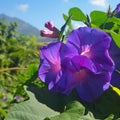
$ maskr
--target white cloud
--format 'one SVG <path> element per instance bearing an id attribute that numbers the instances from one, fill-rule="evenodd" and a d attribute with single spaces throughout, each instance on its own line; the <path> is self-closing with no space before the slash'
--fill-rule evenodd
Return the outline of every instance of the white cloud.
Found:
<path id="1" fill-rule="evenodd" d="M 28 4 L 21 4 L 16 7 L 20 10 L 20 11 L 25 12 L 28 10 L 29 6 Z"/>
<path id="2" fill-rule="evenodd" d="M 105 7 L 107 4 L 106 0 L 91 0 L 91 2 L 90 0 L 91 4 L 102 7 Z"/>

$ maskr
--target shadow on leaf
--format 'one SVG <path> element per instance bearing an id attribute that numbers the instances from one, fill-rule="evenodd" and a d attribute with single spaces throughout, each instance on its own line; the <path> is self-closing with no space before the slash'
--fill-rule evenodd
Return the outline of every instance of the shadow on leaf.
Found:
<path id="1" fill-rule="evenodd" d="M 69 95 L 69 96 L 58 93 L 57 93 L 50 91 L 46 88 L 39 88 L 31 86 L 27 88 L 27 90 L 32 92 L 32 94 L 33 92 L 35 96 L 38 101 L 42 103 L 47 105 L 49 107 L 56 111 L 63 112 L 66 104 L 68 104 L 68 103 L 73 101 L 74 100 L 79 100 L 79 99 L 75 90 Z"/>
<path id="2" fill-rule="evenodd" d="M 97 119 L 104 119 L 111 115 L 114 115 L 114 120 L 115 120 L 120 117 L 120 112 L 119 114 L 120 108 L 120 96 L 117 95 L 112 89 L 108 89 L 108 90 L 104 92 L 102 96 L 100 97 L 95 101 L 91 103 L 83 103 L 84 107 L 85 105 L 86 112 L 85 114 L 89 113 L 89 111 L 93 113 L 94 117 Z M 67 104 L 75 100 L 80 101 L 79 97 L 78 96 L 76 91 L 74 89 L 73 91 L 69 96 L 58 93 L 57 93 L 50 91 L 46 88 L 39 88 L 35 87 L 31 86 L 33 87 L 28 87 L 27 90 L 32 92 L 35 96 L 38 101 L 46 105 L 52 109 L 56 111 L 63 112 L 65 108 L 66 104 Z"/>
<path id="3" fill-rule="evenodd" d="M 104 119 L 112 114 L 114 115 L 114 120 L 115 120 L 120 117 L 120 96 L 111 89 L 107 89 L 109 90 L 105 91 L 101 97 L 92 103 L 87 103 L 85 104 L 86 108 L 86 111 L 91 111 L 93 114 L 95 118 Z"/>

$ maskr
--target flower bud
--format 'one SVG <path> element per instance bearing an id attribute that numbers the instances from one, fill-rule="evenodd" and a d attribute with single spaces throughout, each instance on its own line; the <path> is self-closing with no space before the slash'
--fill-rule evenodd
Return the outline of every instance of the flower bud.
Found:
<path id="1" fill-rule="evenodd" d="M 52 21 L 49 21 L 45 23 L 45 27 L 50 30 L 53 31 L 54 26 Z"/>
<path id="2" fill-rule="evenodd" d="M 45 23 L 45 27 L 49 30 L 41 30 L 40 33 L 42 37 L 55 38 L 57 38 L 59 33 L 59 31 L 54 25 L 52 21 L 49 21 Z"/>

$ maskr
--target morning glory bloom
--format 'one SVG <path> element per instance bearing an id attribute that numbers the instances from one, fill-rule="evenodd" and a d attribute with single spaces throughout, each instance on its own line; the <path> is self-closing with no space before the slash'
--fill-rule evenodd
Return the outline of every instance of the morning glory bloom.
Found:
<path id="1" fill-rule="evenodd" d="M 41 54 L 40 57 L 40 65 L 38 73 L 39 78 L 48 85 L 48 89 L 51 90 L 66 94 L 69 94 L 74 87 L 73 83 L 74 81 L 70 78 L 72 78 L 73 74 L 71 70 L 65 66 L 64 65 L 68 58 L 67 56 L 71 56 L 71 54 L 73 54 L 72 50 L 68 48 L 67 47 L 65 44 L 59 41 L 55 41 L 45 46 L 40 49 Z"/>
<path id="2" fill-rule="evenodd" d="M 108 89 L 111 78 L 112 73 L 114 69 L 114 63 L 109 54 L 108 50 L 110 46 L 111 38 L 108 34 L 100 30 L 92 28 L 87 27 L 83 27 L 72 31 L 73 32 L 69 33 L 66 39 L 66 43 L 65 44 L 59 41 L 51 43 L 47 46 L 42 47 L 40 51 L 41 51 L 41 55 L 40 57 L 41 61 L 38 74 L 39 78 L 48 85 L 49 90 L 66 94 L 68 94 L 73 90 L 71 89 L 76 88 L 78 93 L 79 97 L 84 101 L 90 102 L 96 99 L 107 89 Z"/>
<path id="3" fill-rule="evenodd" d="M 74 75 L 74 80 L 78 82 L 76 86 L 78 93 L 81 99 L 82 99 L 85 101 L 91 101 L 95 99 L 102 94 L 102 92 L 108 88 L 109 87 L 107 83 L 109 83 L 111 79 L 111 75 L 113 71 L 114 67 L 114 63 L 109 54 L 108 50 L 110 46 L 111 38 L 108 34 L 100 30 L 92 28 L 85 27 L 72 31 L 67 37 L 67 41 L 66 45 L 70 47 L 70 48 L 74 50 L 74 56 L 71 60 L 76 69 L 76 71 Z"/>

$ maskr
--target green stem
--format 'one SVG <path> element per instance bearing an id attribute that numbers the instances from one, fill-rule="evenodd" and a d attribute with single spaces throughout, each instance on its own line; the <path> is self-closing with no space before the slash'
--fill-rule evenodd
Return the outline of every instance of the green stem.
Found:
<path id="1" fill-rule="evenodd" d="M 116 72 L 120 74 L 120 71 L 117 69 L 115 69 Z"/>
<path id="2" fill-rule="evenodd" d="M 3 72 L 15 70 L 26 70 L 28 68 L 24 68 L 15 67 L 11 68 L 1 69 L 0 72 Z"/>

